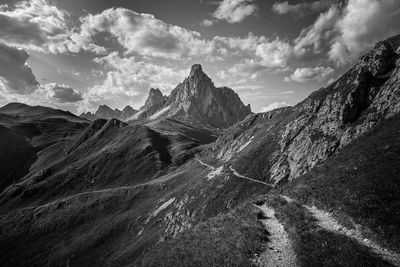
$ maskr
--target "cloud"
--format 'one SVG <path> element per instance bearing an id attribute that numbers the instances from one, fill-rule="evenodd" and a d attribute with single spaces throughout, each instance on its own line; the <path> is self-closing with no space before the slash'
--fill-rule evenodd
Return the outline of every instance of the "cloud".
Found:
<path id="1" fill-rule="evenodd" d="M 203 19 L 205 20 L 201 21 L 200 25 L 203 26 L 208 27 L 213 25 L 214 23 L 215 22 L 209 19 Z"/>
<path id="2" fill-rule="evenodd" d="M 349 0 L 344 4 L 332 5 L 328 11 L 321 13 L 315 22 L 310 26 L 302 30 L 299 36 L 294 42 L 294 53 L 299 57 L 307 55 L 328 54 L 328 59 L 340 66 L 352 62 L 363 53 L 372 48 L 375 43 L 385 39 L 396 34 L 400 31 L 400 25 L 397 18 L 400 14 L 400 1 L 396 0 L 387 0 L 383 1 L 377 0 Z"/>
<path id="3" fill-rule="evenodd" d="M 157 65 L 153 63 L 141 61 L 137 61 L 135 57 L 121 57 L 117 52 L 113 52 L 108 55 L 100 58 L 95 59 L 95 62 L 103 66 L 106 71 L 105 80 L 99 84 L 92 87 L 88 91 L 82 104 L 82 111 L 93 109 L 99 104 L 107 104 L 111 106 L 117 107 L 129 104 L 138 108 L 143 102 L 147 96 L 149 88 L 160 88 L 163 92 L 168 92 L 184 79 L 187 74 L 187 70 L 164 66 Z"/>
<path id="4" fill-rule="evenodd" d="M 14 5 L 14 9 L 10 10 L 7 5 L 0 6 L 0 41 L 11 46 L 17 46 L 29 50 L 34 50 L 42 52 L 61 53 L 67 51 L 64 44 L 66 39 L 69 34 L 69 30 L 67 26 L 67 20 L 68 14 L 66 11 L 58 9 L 55 5 L 51 5 L 47 0 L 31 0 L 29 1 L 22 1 L 18 2 Z"/>
<path id="5" fill-rule="evenodd" d="M 26 60 L 29 58 L 29 54 L 25 50 L 19 49 L 0 43 L 0 89 L 5 92 L 21 94 L 27 94 L 31 93 L 36 90 L 39 84 L 36 79 L 30 67 L 26 64 Z"/>
<path id="6" fill-rule="evenodd" d="M 320 1 L 308 2 L 304 2 L 296 4 L 291 4 L 287 1 L 279 2 L 275 2 L 272 7 L 272 10 L 276 13 L 280 15 L 287 14 L 293 14 L 298 17 L 302 17 L 308 14 L 309 13 L 314 13 L 324 11 L 328 9 L 336 2 L 339 2 L 336 0 L 318 0 Z"/>
<path id="7" fill-rule="evenodd" d="M 143 14 L 122 8 L 111 8 L 94 15 L 89 14 L 81 19 L 81 23 L 80 30 L 71 35 L 72 44 L 71 47 L 77 48 L 81 47 L 86 50 L 92 51 L 96 53 L 104 53 L 108 49 L 95 43 L 94 41 L 97 34 L 105 32 L 109 33 L 125 48 L 128 53 L 136 53 L 143 56 L 156 57 L 160 57 L 172 59 L 180 59 L 184 57 L 203 55 L 207 55 L 213 52 L 214 47 L 212 42 L 204 40 L 199 32 L 188 30 L 184 28 L 166 23 L 156 18 L 150 14 Z"/>
<path id="8" fill-rule="evenodd" d="M 289 42 L 276 38 L 271 40 L 263 36 L 256 36 L 250 32 L 247 37 L 242 38 L 234 37 L 219 37 L 221 36 L 214 37 L 217 47 L 226 47 L 229 55 L 235 55 L 241 58 L 238 63 L 229 68 L 228 72 L 234 76 L 244 76 L 252 78 L 257 78 L 257 73 L 263 70 L 270 69 L 283 69 L 287 67 L 288 62 L 292 55 L 292 47 Z"/>
<path id="9" fill-rule="evenodd" d="M 237 23 L 243 21 L 247 17 L 254 14 L 257 10 L 257 6 L 254 0 L 224 0 L 219 3 L 217 8 L 212 15 L 215 18 L 219 20 L 224 20 L 230 23 Z"/>
<path id="10" fill-rule="evenodd" d="M 267 112 L 278 108 L 290 106 L 289 105 L 287 102 L 275 102 L 265 107 L 262 107 L 260 112 Z"/>
<path id="11" fill-rule="evenodd" d="M 297 68 L 289 77 L 285 77 L 285 81 L 289 82 L 290 81 L 300 82 L 301 83 L 311 81 L 317 81 L 321 82 L 327 79 L 334 73 L 334 69 L 330 67 L 317 66 L 317 67 L 312 68 L 308 67 L 302 68 Z"/>
<path id="12" fill-rule="evenodd" d="M 49 97 L 57 101 L 62 103 L 77 102 L 83 100 L 82 96 L 80 92 L 75 90 L 68 86 L 63 84 L 51 83 L 45 85 L 46 90 L 48 90 L 50 94 L 50 96 Z"/>
<path id="13" fill-rule="evenodd" d="M 400 15 L 400 1 L 396 0 L 387 0 L 383 1 L 377 0 L 349 0 L 347 5 L 344 10 L 343 15 L 335 24 L 335 29 L 337 35 L 332 44 L 329 53 L 329 58 L 338 64 L 344 64 L 351 61 L 361 53 L 372 47 L 375 43 L 396 34 L 400 31 L 400 24 L 398 19 Z"/>
<path id="14" fill-rule="evenodd" d="M 299 36 L 295 41 L 294 49 L 295 53 L 299 56 L 303 56 L 308 53 L 320 53 L 325 49 L 329 46 L 329 42 L 332 37 L 334 33 L 333 28 L 339 18 L 340 12 L 338 6 L 332 6 L 329 10 L 319 15 L 316 21 L 309 27 L 302 30 Z"/>

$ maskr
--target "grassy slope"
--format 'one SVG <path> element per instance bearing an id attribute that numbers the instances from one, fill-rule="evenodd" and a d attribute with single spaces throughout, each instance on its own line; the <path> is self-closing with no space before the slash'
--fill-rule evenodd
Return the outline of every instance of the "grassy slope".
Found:
<path id="1" fill-rule="evenodd" d="M 152 249 L 136 264 L 142 266 L 247 266 L 251 264 L 250 259 L 256 253 L 262 251 L 264 245 L 268 238 L 268 233 L 257 218 L 258 209 L 250 204 L 245 204 L 240 207 L 226 214 L 221 214 L 179 234 L 173 239 L 160 243 Z"/>
<path id="2" fill-rule="evenodd" d="M 35 148 L 30 145 L 25 139 L 14 131 L 0 125 L 0 193 L 6 187 L 14 182 L 18 182 L 20 178 L 27 174 L 29 170 L 29 166 L 35 161 L 37 157 Z"/>
<path id="3" fill-rule="evenodd" d="M 285 186 L 282 192 L 302 202 L 327 210 L 333 210 L 341 222 L 351 226 L 351 220 L 363 227 L 363 233 L 400 252 L 400 118 L 396 117 L 385 122 L 346 148 L 337 155 L 329 159 L 323 164 L 319 166 Z"/>

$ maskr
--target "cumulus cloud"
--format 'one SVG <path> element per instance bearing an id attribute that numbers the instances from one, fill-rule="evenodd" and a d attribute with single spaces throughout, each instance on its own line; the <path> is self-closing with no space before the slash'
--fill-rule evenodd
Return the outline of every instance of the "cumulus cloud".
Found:
<path id="1" fill-rule="evenodd" d="M 332 6 L 329 10 L 319 15 L 317 19 L 312 25 L 307 28 L 303 29 L 299 36 L 295 41 L 294 50 L 296 54 L 302 56 L 308 53 L 320 53 L 327 46 L 334 33 L 333 28 L 337 22 L 339 18 L 340 12 L 338 6 Z"/>
<path id="2" fill-rule="evenodd" d="M 69 30 L 66 24 L 68 13 L 59 9 L 45 0 L 32 0 L 17 2 L 13 9 L 9 9 L 7 5 L 0 6 L 0 41 L 9 45 L 44 52 L 58 53 L 67 51 L 64 42 L 69 34 Z"/>
<path id="3" fill-rule="evenodd" d="M 299 37 L 295 40 L 294 49 L 295 55 L 302 56 L 309 54 L 327 53 L 330 60 L 338 65 L 342 65 L 354 61 L 360 54 L 365 52 L 373 46 L 377 42 L 396 34 L 400 31 L 400 25 L 398 21 L 400 6 L 400 1 L 396 0 L 389 0 L 385 1 L 375 0 L 349 0 L 343 5 L 334 5 L 327 11 L 319 15 L 318 19 L 309 27 L 303 29 Z"/>
<path id="4" fill-rule="evenodd" d="M 98 34 L 104 32 L 110 33 L 129 53 L 134 52 L 144 56 L 170 58 L 175 59 L 179 59 L 184 56 L 205 55 L 210 54 L 214 48 L 212 43 L 202 38 L 199 32 L 188 30 L 184 28 L 166 23 L 156 18 L 150 14 L 143 14 L 122 8 L 111 8 L 94 15 L 89 14 L 81 19 L 81 26 L 79 31 L 71 35 L 72 42 L 76 44 L 76 48 L 82 47 L 87 50 L 102 54 L 107 49 L 94 43 L 94 37 Z"/>
<path id="5" fill-rule="evenodd" d="M 321 82 L 328 79 L 334 72 L 333 68 L 329 67 L 318 66 L 313 68 L 308 67 L 304 68 L 297 68 L 289 77 L 285 77 L 285 81 L 289 81 L 302 82 L 300 83 L 311 81 L 317 81 Z"/>
<path id="6" fill-rule="evenodd" d="M 45 85 L 44 86 L 49 93 L 50 98 L 62 103 L 77 102 L 83 100 L 81 93 L 67 85 L 54 83 L 50 83 Z"/>
<path id="7" fill-rule="evenodd" d="M 229 68 L 228 72 L 236 76 L 244 76 L 256 78 L 258 72 L 267 69 L 282 69 L 286 68 L 289 60 L 292 55 L 292 47 L 289 42 L 276 38 L 271 40 L 263 36 L 256 36 L 250 32 L 246 37 L 242 38 L 234 37 L 222 37 L 218 36 L 214 38 L 218 46 L 225 46 L 231 54 L 241 55 L 244 59 Z"/>
<path id="8" fill-rule="evenodd" d="M 272 7 L 272 10 L 276 13 L 281 15 L 286 14 L 293 14 L 296 16 L 301 17 L 307 15 L 308 13 L 312 13 L 324 11 L 328 9 L 336 2 L 339 2 L 336 0 L 317 0 L 319 1 L 309 2 L 304 2 L 296 4 L 291 4 L 287 1 L 279 2 L 275 2 Z"/>
<path id="9" fill-rule="evenodd" d="M 400 1 L 396 0 L 387 0 L 383 1 L 377 0 L 349 0 L 347 5 L 344 10 L 343 15 L 335 24 L 335 29 L 337 36 L 334 41 L 329 52 L 329 58 L 333 61 L 339 64 L 343 64 L 353 59 L 361 53 L 370 48 L 377 42 L 400 32 L 400 24 L 398 19 L 400 14 Z"/>
<path id="10" fill-rule="evenodd" d="M 187 73 L 186 69 L 182 70 L 177 68 L 157 65 L 149 62 L 137 61 L 135 57 L 121 57 L 117 52 L 113 52 L 108 55 L 100 58 L 95 59 L 95 62 L 102 65 L 107 71 L 105 80 L 101 83 L 90 88 L 86 95 L 83 103 L 84 107 L 83 110 L 91 109 L 95 108 L 98 104 L 108 104 L 113 106 L 117 103 L 122 106 L 129 104 L 138 107 L 144 100 L 147 97 L 149 88 L 159 88 L 166 93 L 183 80 Z"/>
<path id="11" fill-rule="evenodd" d="M 27 64 L 26 61 L 29 57 L 29 54 L 25 50 L 19 49 L 0 43 L 0 89 L 5 92 L 21 94 L 27 94 L 31 93 L 36 90 L 39 84 L 36 79 L 31 69 Z"/>
<path id="12" fill-rule="evenodd" d="M 224 20 L 230 23 L 237 23 L 243 21 L 247 17 L 256 13 L 257 9 L 257 6 L 254 0 L 224 0 L 219 3 L 217 8 L 212 15 L 215 18 L 219 20 Z"/>
<path id="13" fill-rule="evenodd" d="M 267 112 L 278 108 L 290 106 L 289 105 L 288 103 L 283 101 L 284 102 L 276 102 L 272 103 L 269 105 L 265 107 L 262 107 L 260 112 Z"/>

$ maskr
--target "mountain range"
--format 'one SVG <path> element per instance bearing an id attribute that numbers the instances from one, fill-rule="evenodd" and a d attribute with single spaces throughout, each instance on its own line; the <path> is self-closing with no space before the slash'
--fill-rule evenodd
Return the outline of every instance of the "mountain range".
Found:
<path id="1" fill-rule="evenodd" d="M 193 65 L 187 78 L 175 88 L 172 91 L 169 96 L 164 96 L 160 90 L 151 88 L 147 99 L 142 107 L 138 111 L 128 106 L 121 111 L 117 109 L 112 110 L 111 108 L 102 104 L 94 114 L 89 112 L 79 115 L 84 118 L 92 121 L 98 118 L 108 119 L 115 118 L 123 121 L 146 120 L 154 120 L 160 118 L 173 118 L 188 121 L 192 120 L 218 128 L 226 128 L 242 120 L 251 113 L 250 105 L 246 106 L 244 105 L 237 94 L 231 89 L 226 87 L 216 88 L 213 82 L 203 71 L 200 64 Z"/>
<path id="2" fill-rule="evenodd" d="M 198 64 L 192 66 L 188 76 L 165 97 L 159 89 L 151 89 L 144 105 L 137 111 L 128 106 L 121 111 L 102 105 L 94 114 L 87 113 L 76 116 L 69 112 L 43 107 L 12 103 L 0 108 L 0 192 L 0 260 L 4 266 L 60 265 L 75 266 L 389 266 L 400 266 L 400 35 L 378 43 L 341 77 L 325 88 L 321 88 L 293 107 L 285 107 L 262 113 L 252 113 L 233 90 L 226 87 L 216 87 Z"/>

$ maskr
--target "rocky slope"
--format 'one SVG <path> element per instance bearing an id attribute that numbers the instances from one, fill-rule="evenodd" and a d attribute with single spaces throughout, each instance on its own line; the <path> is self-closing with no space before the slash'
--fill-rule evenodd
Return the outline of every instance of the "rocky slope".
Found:
<path id="1" fill-rule="evenodd" d="M 258 114 L 252 115 L 233 127 L 217 140 L 211 151 L 212 154 L 216 153 L 218 159 L 232 162 L 243 172 L 247 172 L 261 180 L 275 182 L 290 180 L 303 174 L 341 149 L 371 129 L 380 122 L 397 114 L 400 110 L 400 65 L 399 54 L 400 37 L 398 36 L 379 43 L 368 53 L 359 59 L 355 66 L 332 84 L 315 92 L 294 107 L 275 110 L 265 114 Z"/>

